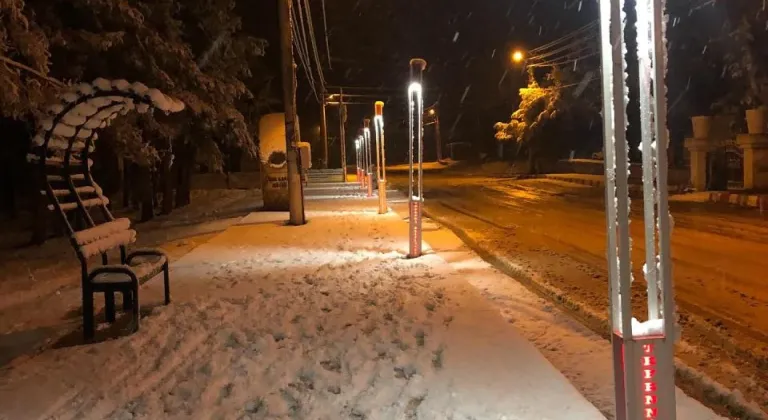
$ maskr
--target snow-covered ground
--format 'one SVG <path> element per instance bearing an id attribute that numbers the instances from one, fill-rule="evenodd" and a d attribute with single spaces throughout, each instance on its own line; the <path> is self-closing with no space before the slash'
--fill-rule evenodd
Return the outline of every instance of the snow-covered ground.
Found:
<path id="1" fill-rule="evenodd" d="M 80 266 L 75 254 L 66 238 L 51 239 L 40 247 L 17 247 L 29 239 L 29 233 L 20 228 L 14 231 L 13 226 L 3 226 L 3 231 L 15 239 L 7 238 L 0 246 L 0 367 L 15 357 L 49 345 L 80 325 Z M 259 192 L 240 190 L 197 190 L 192 192 L 192 203 L 184 208 L 178 209 L 168 216 L 160 216 L 150 222 L 134 225 L 138 232 L 136 247 L 161 247 L 174 261 L 239 220 L 242 216 L 262 205 Z"/>
<path id="2" fill-rule="evenodd" d="M 407 225 L 395 214 L 376 216 L 374 200 L 309 200 L 309 223 L 302 227 L 284 227 L 285 214 L 255 213 L 175 262 L 172 270 L 173 304 L 160 307 L 161 291 L 158 282 L 151 282 L 140 292 L 144 307 L 151 308 L 137 334 L 88 345 L 52 349 L 30 358 L 15 360 L 0 376 L 0 419 L 49 418 L 148 418 L 461 419 L 599 419 L 604 417 L 466 281 L 466 275 L 459 272 L 438 253 L 428 249 L 424 258 L 406 260 Z"/>
<path id="3" fill-rule="evenodd" d="M 522 284 L 496 270 L 478 256 L 467 249 L 460 239 L 445 228 L 425 234 L 425 240 L 436 245 L 433 249 L 442 255 L 473 286 L 478 289 L 487 300 L 492 303 L 507 321 L 515 326 L 518 332 L 533 343 L 551 363 L 561 371 L 588 400 L 609 417 L 615 416 L 611 344 L 606 341 L 544 299 L 525 288 Z M 712 420 L 721 418 L 677 389 L 678 420 Z"/>
<path id="4" fill-rule="evenodd" d="M 768 308 L 765 288 L 758 287 L 765 261 L 760 259 L 768 227 L 759 214 L 715 205 L 694 203 L 673 203 L 672 210 L 676 225 L 672 240 L 673 248 L 676 299 L 681 316 L 682 336 L 676 355 L 687 381 L 685 389 L 697 393 L 697 397 L 730 409 L 737 418 L 741 409 L 767 411 L 768 399 L 765 364 L 766 346 L 764 317 L 759 314 Z M 433 174 L 425 178 L 426 207 L 429 212 L 452 225 L 479 251 L 543 295 L 556 306 L 566 307 L 584 320 L 591 329 L 604 332 L 608 301 L 605 253 L 605 220 L 601 189 L 549 180 L 510 180 L 442 174 Z M 640 220 L 632 226 L 635 247 L 633 265 L 639 271 L 644 259 L 642 224 Z M 633 218 L 642 212 L 642 202 L 635 199 L 632 211 Z M 633 299 L 637 313 L 644 313 L 644 299 Z M 637 281 L 634 285 L 638 297 L 644 293 L 644 282 Z M 696 371 L 703 373 L 721 385 L 698 379 Z M 393 176 L 389 184 L 396 185 L 403 182 Z M 635 278 L 642 278 L 642 273 L 635 273 Z M 589 396 L 588 390 L 579 388 Z"/>

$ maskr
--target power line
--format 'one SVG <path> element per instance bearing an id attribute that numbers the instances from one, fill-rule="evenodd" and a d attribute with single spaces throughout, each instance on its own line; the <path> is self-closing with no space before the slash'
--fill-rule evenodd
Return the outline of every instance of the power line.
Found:
<path id="1" fill-rule="evenodd" d="M 292 30 L 294 38 L 294 44 L 298 52 L 299 60 L 301 61 L 304 72 L 306 76 L 311 89 L 315 96 L 318 101 L 319 97 L 315 84 L 314 78 L 309 64 L 309 60 L 307 55 L 303 50 L 301 44 L 301 39 L 299 35 L 299 30 L 297 29 L 298 21 L 292 7 L 292 19 L 294 23 L 292 26 Z"/>
<path id="2" fill-rule="evenodd" d="M 535 67 L 550 66 L 554 63 L 563 62 L 561 61 L 567 60 L 576 61 L 596 55 L 598 51 L 594 46 L 588 45 L 578 50 L 569 52 L 563 55 L 546 60 L 531 63 L 527 66 L 531 67 Z"/>
<path id="3" fill-rule="evenodd" d="M 555 62 L 537 63 L 529 65 L 529 67 L 554 67 L 572 63 L 587 58 L 598 55 L 600 52 L 596 51 L 576 58 L 563 61 Z"/>
<path id="4" fill-rule="evenodd" d="M 323 74 L 323 67 L 320 61 L 320 55 L 317 48 L 317 41 L 315 38 L 315 27 L 312 21 L 312 10 L 309 6 L 309 0 L 304 0 L 304 7 L 303 12 L 307 17 L 307 25 L 309 34 L 309 38 L 312 42 L 311 46 L 312 52 L 312 56 L 314 57 L 317 68 L 317 74 L 320 78 L 321 91 L 325 89 L 325 77 Z M 301 0 L 299 0 L 299 13 L 302 14 Z"/>
<path id="5" fill-rule="evenodd" d="M 319 57 L 319 51 L 317 46 L 313 22 L 309 0 L 304 0 L 305 8 L 305 14 L 306 12 L 308 26 L 313 54 L 317 68 L 318 73 L 323 90 L 324 90 L 326 84 L 322 68 L 321 61 Z"/>
<path id="6" fill-rule="evenodd" d="M 540 60 L 544 58 L 547 58 L 552 56 L 574 48 L 580 46 L 580 44 L 586 44 L 598 37 L 596 32 L 585 38 L 581 38 L 571 43 L 545 53 L 528 58 L 529 61 L 536 60 Z M 591 45 L 587 48 L 591 48 Z M 550 57 L 549 60 L 553 60 Z"/>
<path id="7" fill-rule="evenodd" d="M 539 47 L 530 50 L 529 53 L 534 53 L 548 49 L 556 46 L 561 43 L 570 39 L 584 32 L 586 32 L 598 26 L 598 20 L 594 20 L 588 24 L 564 36 Z"/>
<path id="8" fill-rule="evenodd" d="M 306 33 L 304 22 L 304 16 L 302 8 L 302 0 L 297 0 L 298 8 L 297 12 L 298 16 L 298 20 L 297 24 L 299 25 L 299 31 L 297 32 L 301 34 L 301 41 L 303 44 L 303 53 L 305 54 L 305 58 L 309 61 L 309 52 Z"/>
<path id="9" fill-rule="evenodd" d="M 331 56 L 329 44 L 329 33 L 328 29 L 327 20 L 326 7 L 325 0 L 322 0 L 322 7 L 323 17 L 324 31 L 326 48 L 327 58 L 328 58 L 329 70 L 332 70 Z"/>

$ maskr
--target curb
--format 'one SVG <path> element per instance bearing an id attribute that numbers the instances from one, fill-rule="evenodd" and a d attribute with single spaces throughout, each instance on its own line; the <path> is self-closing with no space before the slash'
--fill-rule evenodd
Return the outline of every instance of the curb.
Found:
<path id="1" fill-rule="evenodd" d="M 522 284 L 534 293 L 554 303 L 561 310 L 604 339 L 610 340 L 610 325 L 608 320 L 587 310 L 579 303 L 571 299 L 563 292 L 549 287 L 537 281 L 530 275 L 511 263 L 505 258 L 483 248 L 462 228 L 429 211 L 425 207 L 424 215 L 449 229 L 464 242 L 464 244 L 493 266 Z M 767 420 L 768 416 L 741 399 L 738 393 L 730 391 L 703 373 L 687 365 L 675 357 L 675 374 L 677 385 L 686 391 L 690 395 L 697 395 L 703 399 L 702 403 L 715 411 L 746 420 Z"/>
<path id="2" fill-rule="evenodd" d="M 549 179 L 566 182 L 594 187 L 604 187 L 605 184 L 603 180 L 598 179 L 576 178 L 569 177 L 552 174 L 548 174 L 544 175 L 544 179 Z"/>
<path id="3" fill-rule="evenodd" d="M 747 207 L 763 209 L 768 206 L 768 195 L 760 195 L 742 194 L 726 192 L 709 192 L 708 202 L 729 204 L 741 207 Z"/>
<path id="4" fill-rule="evenodd" d="M 547 174 L 542 176 L 545 179 L 549 179 L 564 182 L 588 186 L 595 188 L 605 188 L 605 183 L 603 179 L 599 179 L 576 178 L 554 174 Z M 642 194 L 642 185 L 629 184 L 628 189 L 630 194 Z"/>

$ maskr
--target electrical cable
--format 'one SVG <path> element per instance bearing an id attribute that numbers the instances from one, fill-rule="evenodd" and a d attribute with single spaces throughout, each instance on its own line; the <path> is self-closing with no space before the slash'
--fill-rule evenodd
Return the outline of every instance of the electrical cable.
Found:
<path id="1" fill-rule="evenodd" d="M 305 7 L 305 11 L 307 18 L 308 30 L 310 37 L 313 54 L 317 68 L 318 73 L 320 80 L 323 92 L 326 84 L 322 68 L 319 52 L 317 45 L 316 40 L 313 22 L 309 0 L 304 0 Z"/>
<path id="2" fill-rule="evenodd" d="M 295 14 L 293 14 L 292 17 L 294 24 L 292 26 L 292 30 L 294 38 L 294 47 L 295 45 L 298 52 L 299 60 L 301 61 L 304 72 L 306 76 L 311 89 L 314 94 L 315 98 L 319 101 L 319 94 L 317 93 L 316 84 L 308 61 L 308 57 L 303 54 L 302 49 L 300 38 L 296 26 L 298 23 Z"/>
<path id="3" fill-rule="evenodd" d="M 570 33 L 562 37 L 548 43 L 530 50 L 529 49 L 529 53 L 534 53 L 545 50 L 554 46 L 579 34 L 586 31 L 598 26 L 599 20 L 595 20 L 582 27 L 577 29 Z"/>
<path id="4" fill-rule="evenodd" d="M 332 65 L 331 54 L 329 44 L 329 33 L 328 29 L 327 20 L 326 7 L 325 0 L 322 0 L 322 9 L 323 17 L 324 31 L 326 48 L 327 58 L 328 58 L 329 70 L 333 70 Z"/>
<path id="5" fill-rule="evenodd" d="M 596 32 L 585 38 L 582 38 L 569 44 L 563 46 L 556 49 L 539 55 L 533 56 L 528 58 L 528 61 L 540 60 L 544 58 L 547 58 L 578 46 L 581 44 L 589 43 L 591 41 L 596 39 L 598 34 Z M 551 57 L 547 60 L 552 60 Z"/>

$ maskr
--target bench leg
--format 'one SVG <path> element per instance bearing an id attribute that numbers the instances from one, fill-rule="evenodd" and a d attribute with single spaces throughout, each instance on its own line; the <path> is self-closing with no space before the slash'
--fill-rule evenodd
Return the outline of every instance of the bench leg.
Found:
<path id="1" fill-rule="evenodd" d="M 90 288 L 84 287 L 82 289 L 82 302 L 83 328 L 84 338 L 88 340 L 93 338 L 95 334 L 94 317 L 93 310 L 94 312 L 93 298 L 93 294 Z"/>
<path id="2" fill-rule="evenodd" d="M 114 323 L 116 318 L 115 315 L 115 294 L 112 290 L 104 292 L 105 298 L 105 309 L 106 321 L 110 323 Z"/>
<path id="3" fill-rule="evenodd" d="M 165 303 L 167 306 L 170 302 L 170 290 L 169 271 L 169 267 L 168 262 L 166 262 L 163 267 L 164 278 L 165 298 Z"/>
<path id="4" fill-rule="evenodd" d="M 131 311 L 133 307 L 132 304 L 132 293 L 129 291 L 123 291 L 122 294 L 123 306 L 123 310 L 124 312 Z"/>
<path id="5" fill-rule="evenodd" d="M 139 297 L 138 290 L 139 286 L 137 282 L 133 284 L 132 291 L 132 303 L 133 309 L 132 307 L 134 325 L 135 331 L 139 331 L 140 319 Z"/>

